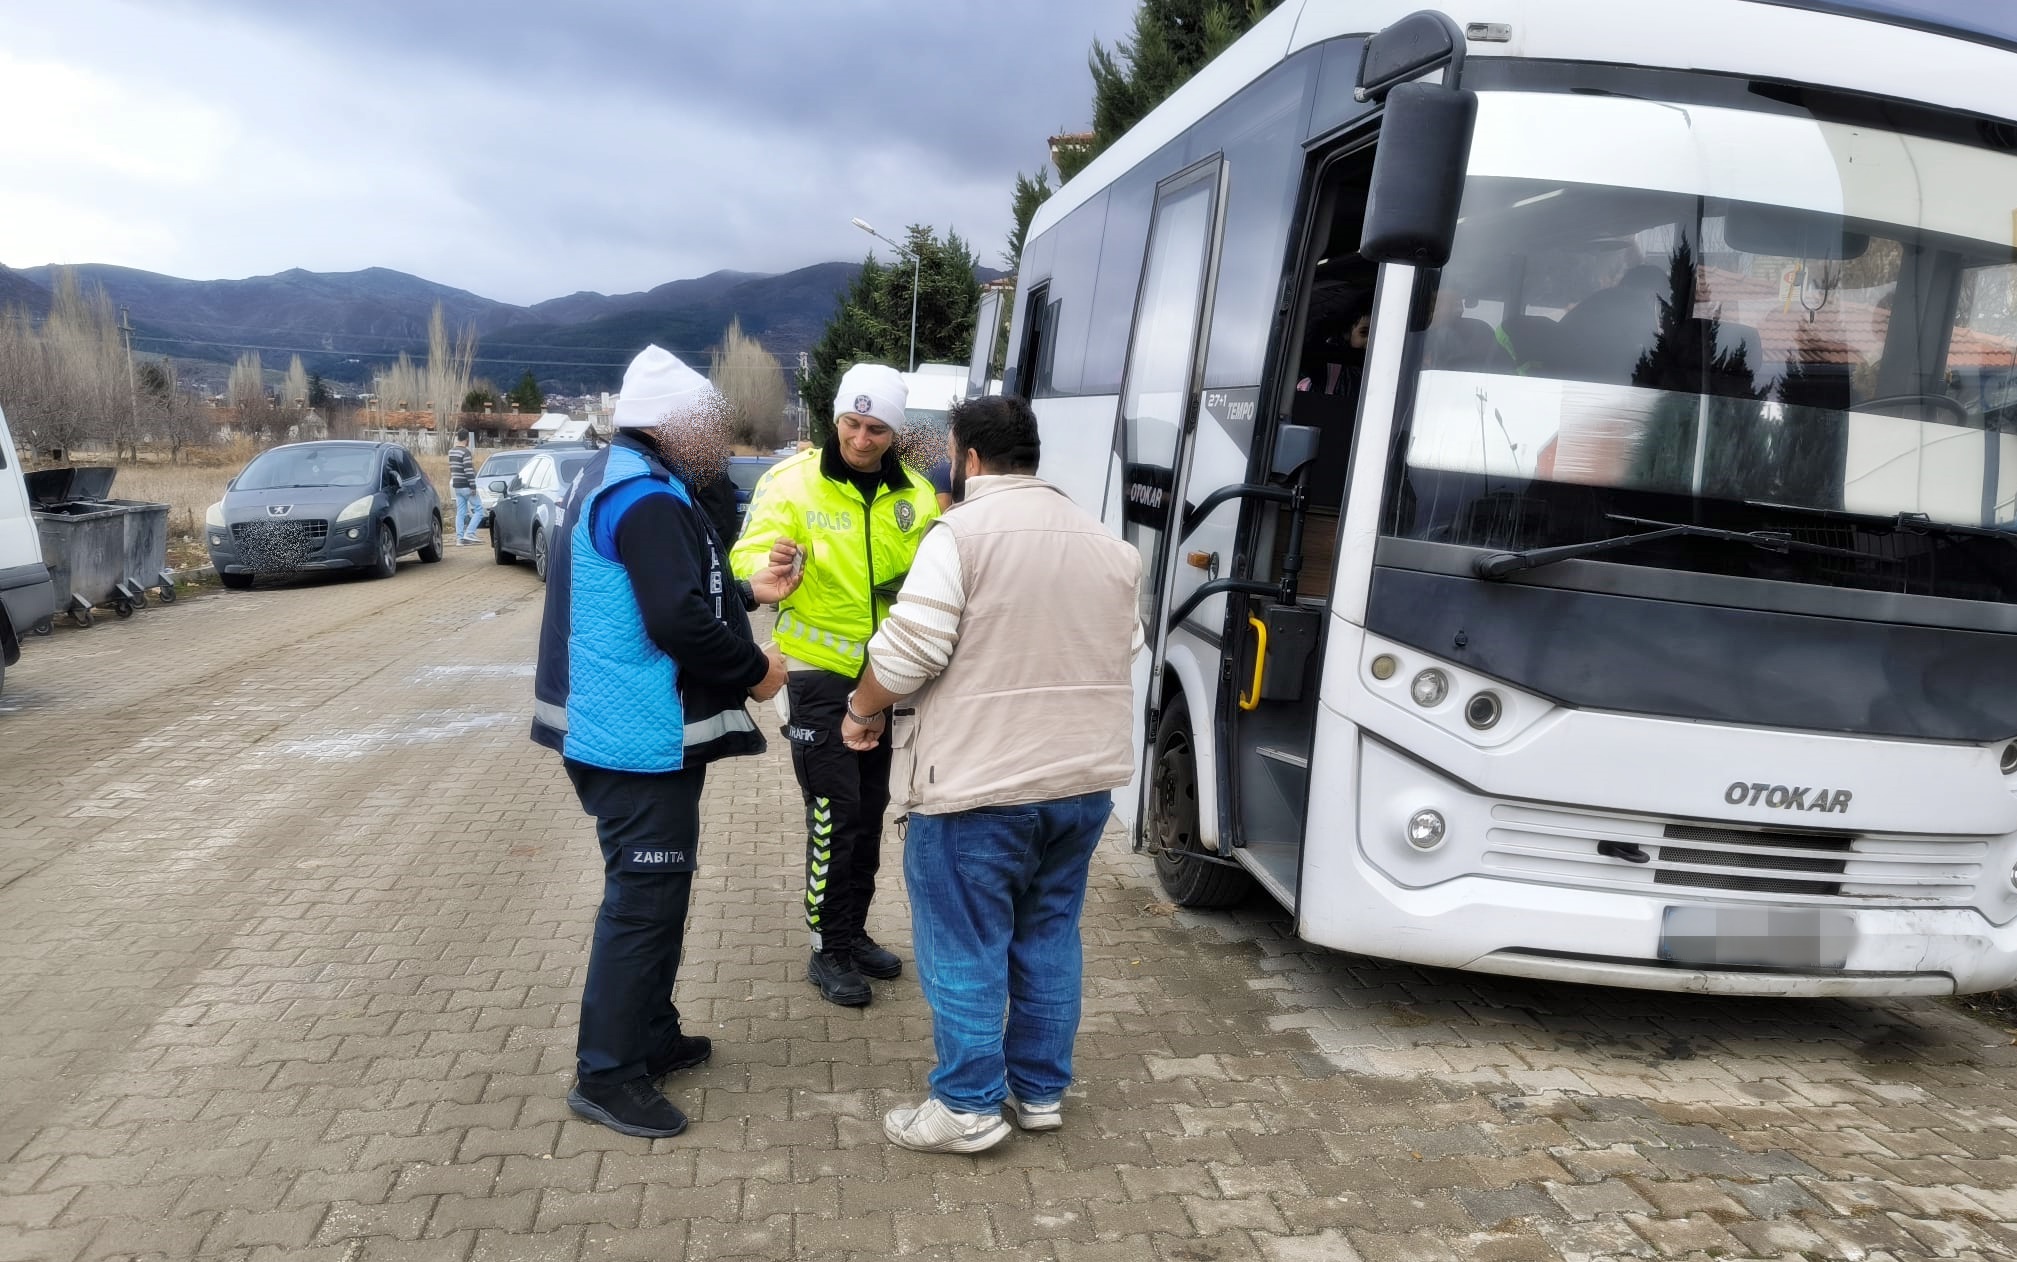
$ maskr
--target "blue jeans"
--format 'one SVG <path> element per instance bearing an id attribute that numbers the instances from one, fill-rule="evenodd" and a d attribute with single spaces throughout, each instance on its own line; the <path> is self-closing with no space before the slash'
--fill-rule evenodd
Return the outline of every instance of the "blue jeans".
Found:
<path id="1" fill-rule="evenodd" d="M 1111 811 L 1111 795 L 1105 792 L 1052 801 L 909 818 L 903 864 L 910 897 L 917 969 L 931 1011 L 937 1064 L 929 1078 L 931 1093 L 949 1107 L 966 1113 L 998 1111 L 1007 1090 L 1029 1104 L 1057 1102 L 1071 1081 L 1073 1046 L 1081 1014 L 1082 954 L 1079 926 L 1091 857 Z"/>
<path id="2" fill-rule="evenodd" d="M 469 538 L 482 523 L 484 511 L 477 489 L 472 488 L 454 488 L 456 504 L 456 533 L 458 538 Z"/>

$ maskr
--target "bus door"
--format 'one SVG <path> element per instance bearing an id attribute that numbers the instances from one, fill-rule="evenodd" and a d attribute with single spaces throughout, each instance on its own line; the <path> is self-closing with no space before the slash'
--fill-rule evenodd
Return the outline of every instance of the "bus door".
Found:
<path id="1" fill-rule="evenodd" d="M 1287 907 L 1296 907 L 1324 638 L 1337 562 L 1337 546 L 1364 383 L 1377 267 L 1357 255 L 1374 154 L 1371 135 L 1364 135 L 1315 160 L 1315 184 L 1294 283 L 1293 318 L 1284 321 L 1262 413 L 1274 422 L 1257 464 L 1279 481 L 1300 481 L 1304 496 L 1301 532 L 1294 531 L 1294 510 L 1287 504 L 1257 500 L 1243 517 L 1236 553 L 1249 567 L 1245 576 L 1276 586 L 1293 569 L 1293 601 L 1274 595 L 1237 595 L 1228 649 L 1234 665 L 1227 715 L 1231 814 L 1245 866 Z M 1278 470 L 1279 447 L 1294 426 L 1306 453 L 1313 438 L 1314 453 L 1293 476 Z"/>
<path id="2" fill-rule="evenodd" d="M 1204 578 L 1188 570 L 1189 579 L 1178 577 L 1172 527 L 1182 514 L 1186 468 L 1197 419 L 1207 313 L 1210 309 L 1223 227 L 1225 162 L 1215 154 L 1158 184 L 1125 373 L 1119 421 L 1123 537 L 1139 548 L 1144 563 L 1139 612 L 1149 652 L 1136 658 L 1136 696 L 1145 698 L 1146 728 L 1151 734 L 1163 697 L 1162 677 L 1170 631 L 1164 615 Z M 1140 816 L 1141 797 L 1136 793 L 1117 803 L 1131 827 Z"/>

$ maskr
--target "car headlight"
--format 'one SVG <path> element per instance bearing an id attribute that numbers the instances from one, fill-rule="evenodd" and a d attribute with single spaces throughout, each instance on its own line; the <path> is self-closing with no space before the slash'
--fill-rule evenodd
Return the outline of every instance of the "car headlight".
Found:
<path id="1" fill-rule="evenodd" d="M 336 520 L 339 524 L 364 518 L 370 514 L 375 497 L 368 494 L 355 500 L 339 513 Z"/>
<path id="2" fill-rule="evenodd" d="M 226 521 L 223 502 L 220 501 L 211 505 L 206 511 L 205 523 L 210 528 L 221 530 L 226 527 Z"/>

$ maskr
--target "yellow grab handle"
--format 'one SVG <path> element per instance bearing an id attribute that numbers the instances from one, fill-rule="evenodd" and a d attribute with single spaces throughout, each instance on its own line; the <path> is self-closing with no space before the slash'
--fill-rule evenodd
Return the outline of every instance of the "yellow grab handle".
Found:
<path id="1" fill-rule="evenodd" d="M 1240 710 L 1247 712 L 1257 709 L 1260 701 L 1267 646 L 1267 628 L 1264 622 L 1250 614 L 1248 620 L 1257 637 L 1254 669 L 1252 680 L 1251 697 L 1243 692 L 1238 701 Z"/>

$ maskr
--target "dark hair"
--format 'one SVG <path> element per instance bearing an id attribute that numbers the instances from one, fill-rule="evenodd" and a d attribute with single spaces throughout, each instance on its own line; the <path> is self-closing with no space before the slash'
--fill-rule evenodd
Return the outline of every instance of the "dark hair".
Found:
<path id="1" fill-rule="evenodd" d="M 1040 441 L 1037 421 L 1028 402 L 1016 395 L 988 396 L 956 403 L 949 411 L 949 429 L 958 450 L 976 452 L 984 469 L 997 474 L 1035 474 L 1040 460 Z"/>

